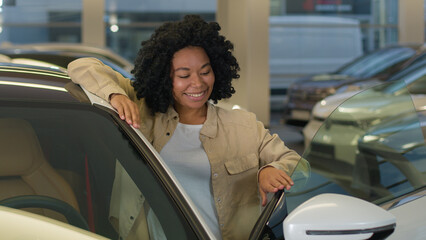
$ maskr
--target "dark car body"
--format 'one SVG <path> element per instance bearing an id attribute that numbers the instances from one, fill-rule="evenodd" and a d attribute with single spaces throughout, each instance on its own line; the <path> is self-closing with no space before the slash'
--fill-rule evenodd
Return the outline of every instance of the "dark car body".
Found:
<path id="1" fill-rule="evenodd" d="M 91 105 L 89 99 L 80 87 L 72 83 L 66 74 L 45 68 L 10 64 L 0 64 L 0 115 L 1 123 L 0 130 L 2 153 L 9 156 L 0 158 L 2 162 L 0 200 L 22 194 L 27 195 L 46 196 L 56 198 L 73 206 L 86 221 L 86 229 L 111 239 L 118 239 L 118 234 L 109 220 L 110 212 L 111 192 L 113 188 L 116 164 L 120 164 L 134 172 L 127 172 L 144 195 L 147 204 L 146 211 L 154 211 L 160 222 L 173 222 L 169 226 L 163 223 L 164 231 L 168 239 L 209 239 L 208 234 L 191 209 L 186 203 L 185 198 L 175 186 L 159 162 L 151 161 L 156 158 L 152 152 L 130 127 L 118 118 L 113 110 Z M 8 161 L 23 162 L 20 152 L 26 156 L 31 156 L 38 152 L 37 157 L 33 157 L 34 161 L 42 161 L 41 166 L 50 165 L 42 175 L 47 175 L 49 180 L 44 180 L 37 169 L 33 169 L 36 173 L 28 173 L 24 171 L 15 171 Z M 22 129 L 30 129 L 24 133 L 30 136 L 31 143 L 24 142 L 20 136 L 27 136 L 16 132 Z M 68 189 L 68 197 L 52 188 L 52 183 L 62 189 Z M 48 212 L 42 215 L 61 220 Z M 44 212 L 33 207 L 31 212 L 37 213 Z M 30 152 L 25 148 L 34 145 L 35 149 Z M 10 135 L 3 130 L 6 128 L 10 129 Z M 31 175 L 40 176 L 35 179 Z M 15 190 L 11 191 L 13 185 Z"/>
<path id="2" fill-rule="evenodd" d="M 283 115 L 283 118 L 286 123 L 291 125 L 304 126 L 310 118 L 311 111 L 316 103 L 326 97 L 335 93 L 337 89 L 343 86 L 372 80 L 381 81 L 385 80 L 393 74 L 402 69 L 419 56 L 422 50 L 422 45 L 412 45 L 402 46 L 398 45 L 383 48 L 364 55 L 345 65 L 333 73 L 313 75 L 296 81 L 289 87 Z"/>

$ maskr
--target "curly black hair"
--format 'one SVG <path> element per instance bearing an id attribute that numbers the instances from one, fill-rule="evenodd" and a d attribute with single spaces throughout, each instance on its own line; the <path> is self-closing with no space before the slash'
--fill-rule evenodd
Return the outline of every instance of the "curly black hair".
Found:
<path id="1" fill-rule="evenodd" d="M 156 29 L 149 39 L 141 43 L 142 47 L 139 51 L 135 61 L 135 66 L 132 72 L 136 80 L 132 83 L 139 99 L 144 98 L 153 115 L 158 112 L 165 113 L 170 105 L 174 105 L 174 99 L 172 93 L 172 80 L 170 76 L 172 58 L 176 52 L 186 47 L 191 46 L 200 47 L 204 49 L 210 61 L 215 76 L 215 80 L 212 92 L 209 98 L 215 103 L 219 100 L 231 97 L 235 91 L 231 83 L 232 79 L 236 79 L 240 77 L 238 73 L 240 69 L 237 61 L 232 52 L 234 47 L 232 43 L 223 36 L 219 34 L 220 27 L 218 23 L 214 22 L 206 22 L 200 16 L 194 15 L 186 15 L 183 20 L 175 22 L 168 22 Z"/>

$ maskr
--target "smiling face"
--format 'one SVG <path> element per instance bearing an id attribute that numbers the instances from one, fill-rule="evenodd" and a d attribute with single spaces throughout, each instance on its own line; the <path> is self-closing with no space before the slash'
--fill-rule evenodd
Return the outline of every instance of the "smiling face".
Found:
<path id="1" fill-rule="evenodd" d="M 173 95 L 175 102 L 175 108 L 179 114 L 185 111 L 203 110 L 206 109 L 206 103 L 213 89 L 215 78 L 212 67 L 211 67 L 209 58 L 203 48 L 190 46 L 177 51 L 173 56 L 171 70 L 171 77 L 173 85 Z"/>

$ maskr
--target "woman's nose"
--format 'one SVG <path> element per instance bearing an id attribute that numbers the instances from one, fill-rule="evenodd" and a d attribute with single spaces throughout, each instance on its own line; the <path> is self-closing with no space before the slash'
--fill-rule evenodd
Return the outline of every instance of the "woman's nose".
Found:
<path id="1" fill-rule="evenodd" d="M 191 85 L 194 86 L 201 86 L 203 83 L 203 81 L 201 77 L 202 76 L 196 75 L 192 77 L 191 81 Z"/>

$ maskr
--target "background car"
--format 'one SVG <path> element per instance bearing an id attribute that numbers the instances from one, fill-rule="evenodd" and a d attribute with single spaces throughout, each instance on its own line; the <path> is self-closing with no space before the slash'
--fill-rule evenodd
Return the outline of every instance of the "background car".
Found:
<path id="1" fill-rule="evenodd" d="M 311 197 L 325 192 L 351 195 L 376 204 L 396 216 L 396 225 L 395 232 L 385 239 L 421 239 L 425 237 L 426 231 L 423 227 L 426 221 L 426 212 L 419 211 L 426 202 L 426 145 L 424 135 L 426 125 L 423 111 L 417 110 L 408 91 L 412 85 L 414 90 L 420 90 L 413 85 L 407 84 L 406 96 L 394 95 L 395 101 L 388 100 L 387 104 L 395 110 L 393 115 L 382 115 L 377 104 L 368 104 L 368 97 L 371 93 L 371 89 L 365 90 L 347 100 L 337 107 L 320 128 L 302 156 L 311 164 L 311 176 L 302 188 L 287 194 L 287 209 L 297 208 L 300 203 Z M 386 86 L 406 85 L 402 80 L 394 83 L 387 83 Z M 352 142 L 352 147 L 342 147 L 342 142 L 348 145 Z M 382 86 L 382 92 L 390 89 Z M 359 238 L 357 239 L 369 239 L 369 237 Z M 318 219 L 323 219 L 326 214 Z M 404 112 L 398 110 L 404 108 Z M 361 101 L 366 98 L 366 102 Z"/>
<path id="2" fill-rule="evenodd" d="M 130 73 L 134 66 L 130 61 L 122 57 L 111 50 L 107 48 L 102 48 L 80 44 L 74 43 L 42 43 L 22 44 L 18 44 L 2 43 L 0 47 L 2 49 L 8 49 L 17 51 L 22 50 L 30 50 L 44 52 L 55 52 L 65 54 L 75 54 L 94 57 L 104 59 L 109 61 L 113 63 L 126 71 Z"/>
<path id="3" fill-rule="evenodd" d="M 289 88 L 287 94 L 287 98 L 284 104 L 284 108 L 283 119 L 286 124 L 297 126 L 305 126 L 310 117 L 312 109 L 316 103 L 326 97 L 335 93 L 337 89 L 344 85 L 369 80 L 373 78 L 381 80 L 385 79 L 405 66 L 405 63 L 412 58 L 417 58 L 419 52 L 422 48 L 422 45 L 403 45 L 405 46 L 396 45 L 380 49 L 364 55 L 345 65 L 332 73 L 315 75 L 302 79 L 296 80 Z"/>
<path id="4" fill-rule="evenodd" d="M 0 48 L 0 54 L 4 56 L 0 60 L 0 61 L 5 62 L 25 63 L 25 60 L 31 60 L 30 65 L 36 63 L 33 61 L 38 61 L 39 65 L 59 67 L 66 71 L 66 69 L 69 63 L 79 58 L 88 57 L 95 57 L 90 54 L 68 51 L 60 51 L 50 50 L 36 49 L 6 48 Z M 104 57 L 100 56 L 96 56 L 97 60 L 98 59 L 127 78 L 133 78 L 133 75 L 128 71 L 124 69 L 119 65 L 112 61 Z"/>
<path id="5" fill-rule="evenodd" d="M 380 84 L 384 82 L 388 82 L 398 80 L 402 78 L 411 72 L 416 68 L 419 68 L 421 64 L 424 66 L 426 62 L 426 45 L 424 45 L 417 51 L 416 55 L 412 57 L 404 63 L 401 67 L 401 69 L 395 72 L 388 77 L 382 79 L 378 79 L 374 78 L 363 81 L 355 82 L 343 85 L 337 89 L 335 94 L 351 91 L 356 91 L 360 90 Z"/>
<path id="6" fill-rule="evenodd" d="M 121 119 L 108 103 L 71 82 L 68 76 L 60 70 L 0 62 L 0 206 L 0 230 L 4 238 L 31 238 L 43 236 L 56 237 L 62 239 L 117 239 L 119 235 L 125 237 L 128 232 L 124 225 L 142 227 L 147 239 L 167 238 L 172 239 L 214 239 L 213 235 L 189 197 L 156 151 L 139 130 L 133 128 Z M 357 232 L 360 227 L 370 229 L 365 235 L 374 235 L 377 227 L 386 230 L 384 235 L 390 235 L 395 227 L 396 217 L 379 207 L 354 197 L 331 194 L 316 195 L 306 203 L 299 206 L 287 215 L 283 192 L 271 195 L 271 200 L 262 213 L 253 229 L 250 239 L 276 238 L 299 239 L 300 232 L 291 230 L 302 227 L 315 230 L 333 230 L 332 234 L 339 234 L 339 223 L 345 222 L 344 228 Z M 332 211 L 338 215 L 307 224 L 299 221 L 301 212 L 307 212 L 310 220 L 320 212 L 310 210 L 323 205 L 323 201 L 336 204 L 337 208 L 321 208 L 322 214 Z M 292 176 L 298 186 L 303 186 L 309 174 L 309 164 L 302 160 Z M 369 212 L 358 219 L 345 219 L 349 212 Z M 288 229 L 283 231 L 283 219 Z M 354 237 L 344 234 L 341 239 Z M 135 207 L 134 211 L 128 211 L 129 206 Z"/>
<path id="7" fill-rule="evenodd" d="M 396 195 L 400 192 L 408 192 L 423 186 L 426 184 L 426 165 L 424 159 L 426 155 L 426 147 L 424 139 L 424 133 L 426 133 L 426 110 L 418 112 L 409 112 L 386 120 L 371 129 L 359 139 L 358 144 L 359 153 L 357 156 L 355 165 L 358 166 L 355 171 L 362 172 L 363 178 L 357 179 L 357 183 L 366 193 L 378 199 L 386 197 L 391 193 Z M 389 179 L 385 176 L 393 176 Z"/>
<path id="8" fill-rule="evenodd" d="M 358 85 L 357 87 L 351 87 L 346 88 L 342 92 L 331 95 L 316 103 L 312 111 L 312 115 L 307 125 L 303 129 L 304 145 L 308 146 L 311 140 L 321 126 L 332 112 L 341 104 L 350 97 L 355 95 L 361 92 L 363 88 L 367 88 L 384 82 L 405 81 L 409 86 L 410 93 L 417 110 L 423 110 L 426 104 L 426 90 L 424 86 L 424 78 L 426 66 L 425 52 L 423 51 L 422 57 L 395 74 L 391 77 L 383 81 L 379 81 L 369 80 L 367 86 L 362 87 Z M 371 109 L 373 106 L 382 107 L 382 109 L 376 113 L 384 116 L 393 114 L 407 110 L 403 108 L 393 108 L 392 104 L 385 105 L 389 99 L 393 101 L 395 98 L 383 97 L 383 91 L 378 87 L 380 91 L 371 91 L 372 95 L 360 100 L 365 102 L 364 106 Z M 407 88 L 402 84 L 396 84 L 394 89 L 389 88 L 389 92 L 397 93 Z M 362 111 L 360 108 L 358 111 Z M 351 88 L 352 91 L 348 90 Z"/>

